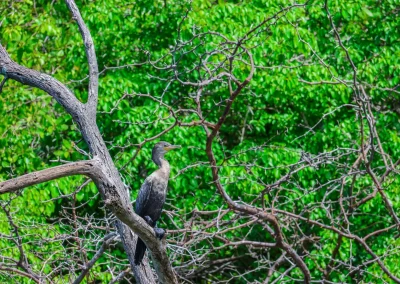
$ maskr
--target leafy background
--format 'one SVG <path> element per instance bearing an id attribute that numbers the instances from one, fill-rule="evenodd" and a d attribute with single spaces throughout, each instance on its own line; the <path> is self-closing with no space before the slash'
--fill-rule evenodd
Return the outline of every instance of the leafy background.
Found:
<path id="1" fill-rule="evenodd" d="M 307 208 L 307 218 L 330 223 L 320 204 L 330 187 L 329 182 L 340 178 L 346 170 L 340 166 L 354 163 L 359 153 L 352 150 L 360 146 L 360 129 L 362 121 L 354 110 L 353 90 L 344 84 L 309 85 L 303 82 L 333 81 L 334 77 L 352 83 L 353 70 L 343 49 L 339 48 L 321 1 L 310 1 L 305 9 L 294 9 L 246 42 L 258 67 L 250 86 L 236 100 L 226 122 L 220 132 L 215 150 L 226 190 L 235 199 L 251 202 L 268 184 L 272 184 L 289 171 L 289 165 L 298 162 L 304 154 L 334 153 L 338 158 L 335 163 L 309 168 L 298 173 L 290 184 L 270 192 L 267 203 L 299 215 Z M 190 70 L 198 58 L 198 54 L 218 45 L 219 38 L 210 34 L 197 38 L 192 45 L 201 44 L 194 52 L 184 53 L 193 47 L 186 46 L 171 55 L 170 50 L 181 40 L 190 40 L 194 33 L 215 31 L 233 40 L 241 37 L 254 26 L 283 7 L 290 5 L 290 1 L 195 1 L 191 4 L 183 1 L 76 1 L 94 39 L 101 74 L 97 122 L 125 182 L 130 187 L 133 201 L 144 179 L 155 167 L 150 160 L 151 147 L 155 141 L 136 146 L 173 125 L 168 109 L 157 101 L 136 94 L 151 94 L 176 110 L 194 108 L 191 96 L 195 89 L 170 79 L 170 70 L 159 70 L 148 64 L 133 64 L 157 59 L 166 54 L 157 67 L 177 60 L 179 71 Z M 330 11 L 358 71 L 357 77 L 366 87 L 374 108 L 377 129 L 385 152 L 395 160 L 399 157 L 399 94 L 393 89 L 399 85 L 400 35 L 399 1 L 360 1 L 329 1 Z M 85 159 L 86 146 L 71 119 L 56 102 L 43 92 L 8 80 L 0 97 L 0 179 L 4 180 L 26 173 L 60 164 L 60 159 L 72 161 Z M 20 64 L 51 75 L 67 85 L 82 102 L 87 98 L 88 68 L 80 34 L 63 1 L 27 1 L 4 1 L 0 3 L 0 41 L 14 60 Z M 79 250 L 79 244 L 60 241 L 46 242 L 41 240 L 76 231 L 69 217 L 75 205 L 78 216 L 91 216 L 101 224 L 106 213 L 94 184 L 89 184 L 67 199 L 57 199 L 62 195 L 73 193 L 86 179 L 79 177 L 70 177 L 25 189 L 16 195 L 4 195 L 0 198 L 11 210 L 14 221 L 20 225 L 25 249 L 33 268 L 51 272 L 53 263 L 44 264 L 39 256 L 55 253 L 50 257 L 54 263 L 64 261 L 66 268 L 73 264 L 64 253 Z M 176 126 L 162 136 L 162 140 L 183 146 L 182 150 L 167 155 L 173 169 L 165 211 L 176 214 L 162 217 L 162 227 L 184 227 L 186 220 L 194 210 L 216 210 L 224 206 L 213 185 L 205 151 L 206 136 L 202 128 Z M 345 238 L 337 256 L 339 260 L 364 269 L 352 275 L 346 266 L 331 273 L 331 282 L 391 282 L 361 246 Z M 308 244 L 305 261 L 315 279 L 322 279 L 321 269 L 327 266 L 338 238 L 336 233 L 302 223 L 302 229 L 305 234 L 319 239 L 319 245 Z M 208 281 L 226 281 L 238 274 L 237 282 L 258 281 L 266 277 L 267 270 L 256 268 L 260 265 L 245 253 L 248 249 L 228 247 L 210 255 L 211 260 L 244 255 L 236 264 L 237 271 L 213 275 Z M 359 208 L 350 221 L 352 231 L 365 235 L 378 229 L 390 226 L 393 221 L 378 196 Z M 371 246 L 394 275 L 400 276 L 398 231 L 392 229 L 372 239 Z M 215 123 L 223 108 L 215 104 L 227 96 L 226 84 L 217 82 L 207 87 L 202 106 L 208 120 Z M 385 189 L 398 216 L 400 205 L 398 175 L 392 175 L 385 183 Z M 258 224 L 250 231 L 245 228 L 227 237 L 274 241 Z M 90 279 L 106 282 L 111 280 L 105 256 L 95 267 Z M 374 188 L 370 177 L 362 174 L 356 181 L 355 189 L 362 198 Z M 18 251 L 11 239 L 1 238 L 0 251 L 3 256 L 18 257 Z M 13 234 L 4 211 L 0 216 L 0 232 L 4 235 Z M 382 175 L 385 171 L 382 157 L 378 156 L 372 161 L 375 172 Z M 241 80 L 247 76 L 249 68 L 246 64 L 237 64 L 235 74 Z M 85 240 L 89 251 L 97 247 L 90 241 L 93 235 L 78 229 L 79 236 Z M 176 267 L 188 260 L 171 248 L 170 253 Z M 108 253 L 121 257 L 121 266 L 126 265 L 123 248 L 118 246 Z M 0 281 L 25 282 L 24 278 L 8 276 L 0 273 Z M 302 277 L 300 270 L 294 270 L 284 281 L 293 282 Z M 277 260 L 279 253 L 262 249 L 258 253 Z M 69 281 L 75 277 L 66 272 L 58 276 L 58 281 Z M 187 72 L 183 77 L 188 80 L 198 80 L 197 72 Z M 287 236 L 294 234 L 294 228 L 289 223 L 283 227 Z M 180 115 L 181 121 L 190 122 L 195 118 L 188 113 Z M 205 251 L 211 247 L 210 242 L 201 242 L 197 248 Z M 340 223 L 340 209 L 335 207 L 333 219 Z M 338 198 L 338 191 L 327 196 L 334 203 Z M 241 223 L 232 212 L 225 219 Z M 211 240 L 212 245 L 219 245 L 219 240 Z"/>

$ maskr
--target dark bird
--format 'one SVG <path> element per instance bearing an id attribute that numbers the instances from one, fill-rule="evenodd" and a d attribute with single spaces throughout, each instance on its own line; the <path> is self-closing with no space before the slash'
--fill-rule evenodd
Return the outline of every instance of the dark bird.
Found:
<path id="1" fill-rule="evenodd" d="M 135 212 L 145 220 L 150 226 L 154 228 L 155 234 L 160 240 L 165 236 L 165 230 L 156 227 L 156 223 L 160 217 L 164 203 L 166 198 L 167 188 L 170 172 L 170 164 L 164 159 L 164 155 L 169 151 L 173 149 L 180 148 L 180 146 L 175 145 L 165 142 L 159 142 L 154 147 L 152 151 L 152 159 L 159 168 L 146 178 L 140 189 L 136 203 Z M 145 243 L 138 237 L 134 259 L 135 265 L 140 265 L 144 256 L 146 249 Z"/>

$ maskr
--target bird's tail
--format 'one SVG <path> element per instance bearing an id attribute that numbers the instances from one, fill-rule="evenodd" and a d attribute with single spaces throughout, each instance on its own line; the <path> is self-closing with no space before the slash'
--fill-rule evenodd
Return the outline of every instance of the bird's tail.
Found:
<path id="1" fill-rule="evenodd" d="M 146 246 L 144 242 L 139 238 L 138 237 L 137 241 L 135 253 L 134 257 L 134 261 L 135 265 L 140 265 L 144 256 L 146 250 Z"/>

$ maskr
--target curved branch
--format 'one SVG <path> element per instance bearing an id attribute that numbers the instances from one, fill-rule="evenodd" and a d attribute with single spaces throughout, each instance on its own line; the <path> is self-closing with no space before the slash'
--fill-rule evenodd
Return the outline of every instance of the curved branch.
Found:
<path id="1" fill-rule="evenodd" d="M 11 192 L 30 186 L 42 183 L 59 178 L 74 175 L 84 175 L 92 177 L 96 174 L 97 169 L 97 165 L 95 160 L 90 160 L 88 161 L 84 161 L 74 162 L 59 166 L 54 167 L 31 173 L 15 178 L 5 181 L 0 183 L 0 194 Z"/>
<path id="2" fill-rule="evenodd" d="M 213 141 L 227 117 L 229 113 L 234 101 L 241 92 L 250 82 L 254 74 L 255 68 L 254 62 L 251 53 L 243 46 L 241 41 L 238 41 L 235 53 L 240 48 L 244 50 L 250 58 L 251 66 L 250 73 L 246 78 L 234 91 L 230 89 L 230 97 L 227 99 L 225 108 L 214 128 L 207 138 L 206 145 L 206 153 L 210 163 L 213 180 L 219 192 L 230 208 L 236 211 L 257 217 L 271 224 L 274 230 L 274 237 L 276 240 L 276 246 L 282 249 L 293 259 L 295 263 L 300 269 L 304 275 L 304 283 L 311 283 L 311 274 L 307 266 L 303 260 L 299 255 L 289 244 L 285 242 L 279 223 L 275 216 L 267 213 L 258 208 L 245 204 L 239 204 L 231 199 L 229 195 L 225 190 L 220 180 L 217 163 L 213 152 L 212 145 Z"/>
<path id="3" fill-rule="evenodd" d="M 54 78 L 48 75 L 25 67 L 18 64 L 11 59 L 4 47 L 0 43 L 0 73 L 6 77 L 17 81 L 23 84 L 32 86 L 40 89 L 44 91 L 54 98 L 59 103 L 74 117 L 76 117 L 82 112 L 82 104 L 74 95 L 71 91 L 60 82 Z"/>
<path id="4" fill-rule="evenodd" d="M 0 263 L 0 270 L 7 271 L 20 275 L 26 277 L 30 279 L 36 283 L 41 283 L 39 279 L 36 278 L 32 275 L 23 271 L 14 268 L 2 266 Z"/>

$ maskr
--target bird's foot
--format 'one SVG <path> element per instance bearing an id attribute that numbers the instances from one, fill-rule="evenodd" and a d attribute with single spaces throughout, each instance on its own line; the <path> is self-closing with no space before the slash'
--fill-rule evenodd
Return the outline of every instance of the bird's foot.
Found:
<path id="1" fill-rule="evenodd" d="M 164 230 L 160 228 L 154 228 L 154 230 L 156 237 L 160 239 L 161 241 L 165 235 L 165 230 Z"/>
<path id="2" fill-rule="evenodd" d="M 155 236 L 161 240 L 162 240 L 165 235 L 165 231 L 163 229 L 155 227 L 156 223 L 147 215 L 142 218 L 146 221 L 146 223 L 149 225 L 154 228 Z"/>
<path id="3" fill-rule="evenodd" d="M 146 217 L 145 215 L 143 219 L 147 222 L 146 223 L 152 227 L 156 226 L 155 225 L 153 221 L 150 217 L 146 215 Z"/>

